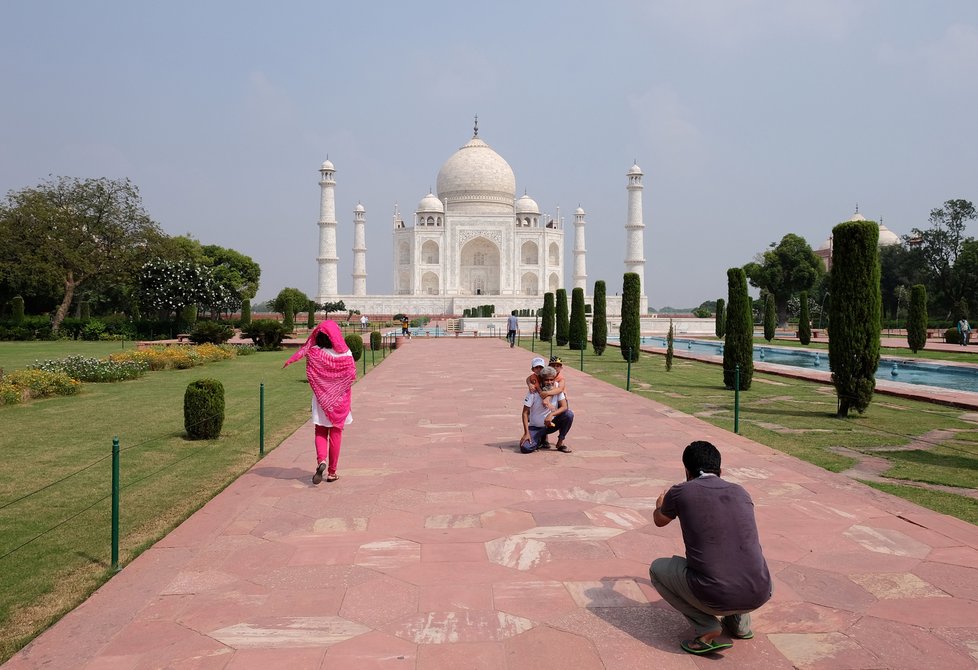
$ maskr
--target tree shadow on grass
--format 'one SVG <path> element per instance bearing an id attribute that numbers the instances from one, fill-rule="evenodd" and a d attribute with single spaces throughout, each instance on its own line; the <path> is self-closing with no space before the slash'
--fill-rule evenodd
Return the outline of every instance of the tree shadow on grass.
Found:
<path id="1" fill-rule="evenodd" d="M 835 411 L 830 412 L 811 410 L 788 410 L 769 407 L 763 407 L 741 406 L 741 415 L 747 418 L 756 415 L 779 416 L 790 416 L 806 418 L 837 419 Z"/>
<path id="2" fill-rule="evenodd" d="M 893 462 L 901 461 L 907 463 L 957 469 L 978 470 L 978 457 L 961 456 L 957 455 L 940 454 L 924 450 L 916 450 L 912 451 L 874 451 L 873 455 L 882 456 Z"/>

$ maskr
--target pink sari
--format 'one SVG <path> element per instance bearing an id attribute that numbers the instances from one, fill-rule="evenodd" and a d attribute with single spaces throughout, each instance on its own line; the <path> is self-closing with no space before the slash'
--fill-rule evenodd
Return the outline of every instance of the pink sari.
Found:
<path id="1" fill-rule="evenodd" d="M 302 347 L 286 361 L 283 368 L 305 357 L 307 378 L 320 407 L 334 426 L 342 428 L 351 409 L 352 386 L 356 379 L 356 365 L 352 356 L 334 356 L 316 346 L 316 335 L 323 331 L 329 338 L 336 353 L 341 354 L 350 351 L 339 327 L 333 320 L 326 320 L 319 323 L 313 330 Z"/>

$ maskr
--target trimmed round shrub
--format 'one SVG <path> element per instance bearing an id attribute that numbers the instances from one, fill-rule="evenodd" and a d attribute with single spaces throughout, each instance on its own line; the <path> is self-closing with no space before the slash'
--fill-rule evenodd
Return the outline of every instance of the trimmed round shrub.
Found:
<path id="1" fill-rule="evenodd" d="M 281 322 L 273 319 L 257 319 L 242 328 L 242 334 L 246 337 L 252 339 L 259 351 L 271 351 L 280 349 L 282 341 L 287 333 L 289 332 Z"/>
<path id="2" fill-rule="evenodd" d="M 955 344 L 959 345 L 962 344 L 962 336 L 955 325 L 955 327 L 947 328 L 944 333 L 944 341 L 949 344 Z"/>
<path id="3" fill-rule="evenodd" d="M 233 328 L 228 324 L 220 322 L 207 320 L 209 321 L 198 321 L 196 325 L 190 334 L 190 340 L 198 344 L 206 343 L 217 344 L 223 344 L 233 336 L 234 332 Z"/>
<path id="4" fill-rule="evenodd" d="M 370 346 L 372 350 L 377 351 L 382 349 L 382 334 L 378 331 L 372 331 L 370 334 Z"/>
<path id="5" fill-rule="evenodd" d="M 350 350 L 355 361 L 359 361 L 364 351 L 364 347 L 362 337 L 358 334 L 348 334 L 344 339 Z"/>
<path id="6" fill-rule="evenodd" d="M 184 425 L 188 438 L 192 440 L 207 439 L 213 439 L 218 438 L 224 421 L 225 409 L 224 388 L 221 382 L 217 380 L 204 378 L 190 383 L 186 389 L 184 399 Z"/>

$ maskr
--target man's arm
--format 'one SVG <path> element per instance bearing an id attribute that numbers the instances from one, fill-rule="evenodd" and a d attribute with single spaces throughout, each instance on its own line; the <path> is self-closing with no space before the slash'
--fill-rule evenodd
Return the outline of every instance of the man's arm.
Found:
<path id="1" fill-rule="evenodd" d="M 665 515 L 661 510 L 665 495 L 665 491 L 658 496 L 653 514 L 653 521 L 657 527 L 662 527 L 668 525 L 674 518 Z"/>
<path id="2" fill-rule="evenodd" d="M 522 423 L 524 434 L 522 439 L 529 439 L 529 427 L 528 423 L 529 415 L 529 407 L 524 405 L 522 411 Z"/>

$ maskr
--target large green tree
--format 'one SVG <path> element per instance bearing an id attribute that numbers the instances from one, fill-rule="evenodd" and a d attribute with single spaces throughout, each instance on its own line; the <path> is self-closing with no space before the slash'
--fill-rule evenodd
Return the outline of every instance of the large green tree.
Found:
<path id="1" fill-rule="evenodd" d="M 592 325 L 592 346 L 596 355 L 602 355 L 607 345 L 607 332 L 608 334 L 606 299 L 606 283 L 602 280 L 595 281 L 593 299 L 594 303 L 593 310 L 594 311 Z"/>
<path id="2" fill-rule="evenodd" d="M 912 286 L 906 326 L 908 345 L 914 354 L 926 346 L 928 320 L 926 288 L 922 283 Z"/>
<path id="3" fill-rule="evenodd" d="M 926 272 L 921 250 L 916 246 L 908 246 L 901 244 L 880 247 L 881 285 L 881 295 L 884 315 L 894 319 L 899 318 L 899 309 L 907 310 L 906 295 L 910 286 L 924 282 L 926 278 Z"/>
<path id="4" fill-rule="evenodd" d="M 875 386 L 875 376 L 880 356 L 881 303 L 878 244 L 879 232 L 878 223 L 871 221 L 848 221 L 835 226 L 833 230 L 833 242 L 829 350 L 829 362 L 837 397 L 837 416 L 845 419 L 851 409 L 863 413 L 871 402 Z"/>
<path id="5" fill-rule="evenodd" d="M 59 302 L 51 324 L 56 331 L 68 312 L 76 293 L 100 280 L 132 284 L 148 251 L 163 234 L 144 210 L 138 188 L 128 180 L 58 177 L 28 188 L 8 193 L 0 208 L 0 264 L 4 269 L 4 281 L 16 285 L 57 287 Z"/>
<path id="6" fill-rule="evenodd" d="M 623 286 L 621 306 L 621 322 L 619 330 L 619 342 L 622 355 L 625 360 L 635 362 L 639 359 L 641 338 L 640 331 L 640 303 L 641 279 L 637 273 L 625 273 L 623 277 Z"/>
<path id="7" fill-rule="evenodd" d="M 297 312 L 305 310 L 309 304 L 310 300 L 306 294 L 297 288 L 288 287 L 281 290 L 273 301 L 272 305 L 274 310 L 285 315 L 288 311 L 294 316 Z"/>
<path id="8" fill-rule="evenodd" d="M 788 322 L 788 300 L 802 290 L 810 290 L 824 271 L 823 263 L 804 239 L 796 234 L 786 234 L 778 244 L 759 254 L 754 261 L 743 267 L 751 285 L 766 291 L 774 296 L 778 323 L 784 325 Z"/>
<path id="9" fill-rule="evenodd" d="M 261 272 L 260 266 L 250 257 L 235 250 L 215 245 L 203 245 L 202 250 L 209 265 L 214 269 L 215 277 L 221 284 L 235 292 L 242 299 L 246 298 L 251 299 L 255 297 L 259 287 Z"/>
<path id="10" fill-rule="evenodd" d="M 581 350 L 586 349 L 587 341 L 587 325 L 584 300 L 584 288 L 574 288 L 572 291 L 570 320 L 569 329 L 569 348 L 573 350 Z"/>
<path id="11" fill-rule="evenodd" d="M 930 298 L 944 314 L 950 314 L 954 303 L 962 297 L 961 289 L 956 280 L 954 269 L 965 242 L 972 238 L 965 236 L 965 229 L 968 222 L 976 219 L 978 215 L 974 206 L 969 200 L 953 199 L 945 202 L 943 206 L 932 210 L 929 219 L 931 227 L 925 230 L 913 228 L 911 236 L 920 252 L 923 264 L 927 271 Z"/>
<path id="12" fill-rule="evenodd" d="M 723 362 L 723 377 L 725 388 L 736 389 L 736 372 L 739 365 L 739 385 L 741 390 L 749 390 L 752 382 L 753 370 L 753 321 L 751 301 L 748 292 L 746 275 L 742 268 L 730 268 L 727 272 L 728 285 L 727 318 Z"/>
<path id="13" fill-rule="evenodd" d="M 567 346 L 569 338 L 569 318 L 567 296 L 566 289 L 557 289 L 555 296 L 555 310 L 556 342 L 557 346 Z"/>

